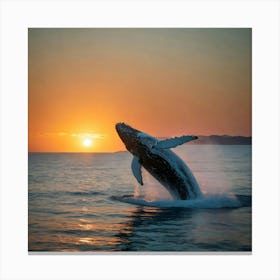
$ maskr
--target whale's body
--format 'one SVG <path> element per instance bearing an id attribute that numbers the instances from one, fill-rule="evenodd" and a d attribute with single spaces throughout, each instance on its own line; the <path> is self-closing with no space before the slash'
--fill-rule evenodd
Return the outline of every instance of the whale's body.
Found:
<path id="1" fill-rule="evenodd" d="M 183 200 L 190 199 L 194 199 L 202 196 L 199 186 L 194 176 L 191 171 L 183 161 L 173 152 L 170 149 L 189 141 L 197 139 L 197 136 L 182 136 L 164 140 L 160 140 L 133 128 L 123 123 L 116 124 L 116 129 L 121 139 L 124 143 L 128 151 L 132 153 L 134 157 L 133 158 L 131 167 L 134 175 L 139 183 L 143 185 L 141 170 L 142 166 L 167 189 L 174 199 L 179 199 Z"/>

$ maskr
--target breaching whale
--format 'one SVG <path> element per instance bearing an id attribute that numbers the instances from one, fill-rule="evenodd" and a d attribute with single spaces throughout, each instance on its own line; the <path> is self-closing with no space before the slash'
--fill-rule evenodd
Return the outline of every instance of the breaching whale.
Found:
<path id="1" fill-rule="evenodd" d="M 141 168 L 142 166 L 167 189 L 174 199 L 186 200 L 187 199 L 194 199 L 202 196 L 199 186 L 194 176 L 191 171 L 183 161 L 173 152 L 169 149 L 196 139 L 199 137 L 193 136 L 182 136 L 163 140 L 159 140 L 124 123 L 116 123 L 116 129 L 120 137 L 127 149 L 133 156 L 132 164 L 131 165 L 132 171 L 139 184 L 143 185 L 143 182 Z"/>

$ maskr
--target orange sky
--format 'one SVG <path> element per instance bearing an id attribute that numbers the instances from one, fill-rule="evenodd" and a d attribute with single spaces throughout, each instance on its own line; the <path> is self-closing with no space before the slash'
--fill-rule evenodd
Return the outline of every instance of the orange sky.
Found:
<path id="1" fill-rule="evenodd" d="M 31 28 L 28 32 L 28 55 L 29 151 L 52 152 L 106 152 L 124 150 L 124 146 L 118 137 L 114 127 L 115 123 L 122 121 L 155 136 L 172 136 L 184 134 L 204 135 L 219 134 L 251 136 L 251 29 L 56 29 Z M 82 143 L 86 139 L 91 139 L 92 144 L 88 148 Z"/>

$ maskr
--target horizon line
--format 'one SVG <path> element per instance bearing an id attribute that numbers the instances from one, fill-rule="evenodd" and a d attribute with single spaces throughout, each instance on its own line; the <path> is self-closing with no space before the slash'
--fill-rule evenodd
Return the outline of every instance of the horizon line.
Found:
<path id="1" fill-rule="evenodd" d="M 101 154 L 107 154 L 124 152 L 128 152 L 128 151 L 124 149 L 125 150 L 107 151 L 29 151 L 29 150 L 26 152 L 31 153 L 75 153 L 79 154 L 83 153 L 86 154 L 90 153 Z M 236 136 L 228 135 L 198 135 L 198 137 L 232 137 L 232 138 L 236 137 L 251 138 L 252 140 L 252 136 L 248 136 L 234 135 Z M 190 145 L 252 145 L 252 143 L 248 144 L 229 144 L 211 143 L 196 143 L 194 142 Z M 173 138 L 171 137 L 165 137 L 161 136 L 163 137 L 157 137 L 158 139 L 162 139 Z"/>

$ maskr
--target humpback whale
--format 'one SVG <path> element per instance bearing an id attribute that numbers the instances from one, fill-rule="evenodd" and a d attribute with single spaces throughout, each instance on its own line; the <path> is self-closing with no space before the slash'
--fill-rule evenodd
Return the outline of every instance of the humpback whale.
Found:
<path id="1" fill-rule="evenodd" d="M 143 167 L 157 180 L 166 188 L 174 199 L 184 200 L 197 198 L 202 196 L 202 194 L 198 184 L 194 176 L 182 159 L 181 159 L 172 151 L 170 149 L 190 141 L 197 139 L 198 137 L 191 135 L 171 138 L 163 140 L 158 140 L 158 139 L 140 131 L 124 123 L 116 123 L 116 131 L 129 152 L 134 156 L 131 164 L 132 172 L 139 184 L 143 185 L 143 182 L 141 168 Z"/>

